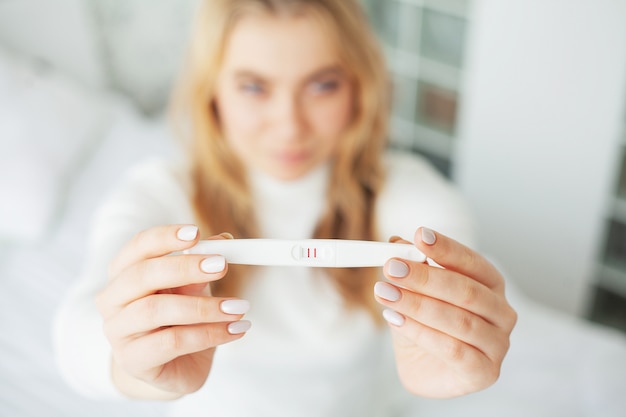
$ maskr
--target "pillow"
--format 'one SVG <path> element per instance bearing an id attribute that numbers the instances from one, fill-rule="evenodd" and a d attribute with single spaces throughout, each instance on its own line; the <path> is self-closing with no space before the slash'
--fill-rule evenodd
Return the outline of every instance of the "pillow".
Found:
<path id="1" fill-rule="evenodd" d="M 73 173 L 102 134 L 108 115 L 106 100 L 100 99 L 98 94 L 87 90 L 63 75 L 40 63 L 19 58 L 0 48 L 0 193 L 2 200 L 0 207 L 0 242 L 33 242 L 42 238 L 51 225 L 63 201 L 63 197 Z"/>
<path id="2" fill-rule="evenodd" d="M 132 98 L 134 102 L 144 113 L 154 115 L 162 111 L 167 102 L 173 81 L 177 75 L 183 59 L 194 14 L 199 0 L 154 0 L 149 2 L 141 1 L 110 1 L 90 0 L 96 23 L 96 31 L 100 39 L 107 65 L 109 82 L 117 90 Z"/>

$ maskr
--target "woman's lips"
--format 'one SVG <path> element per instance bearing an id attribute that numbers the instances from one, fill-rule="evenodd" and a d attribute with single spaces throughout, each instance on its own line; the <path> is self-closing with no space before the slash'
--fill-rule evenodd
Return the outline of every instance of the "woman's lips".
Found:
<path id="1" fill-rule="evenodd" d="M 286 151 L 280 152 L 275 154 L 275 158 L 279 163 L 291 165 L 296 164 L 302 163 L 310 158 L 310 152 L 306 151 Z"/>

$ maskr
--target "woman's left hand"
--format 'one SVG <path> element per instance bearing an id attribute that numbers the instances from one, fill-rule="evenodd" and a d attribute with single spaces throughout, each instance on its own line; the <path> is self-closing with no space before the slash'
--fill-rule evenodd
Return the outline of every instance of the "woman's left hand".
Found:
<path id="1" fill-rule="evenodd" d="M 417 395 L 435 398 L 449 398 L 477 391 L 488 387 L 498 379 L 502 362 L 509 348 L 509 338 L 518 317 L 505 298 L 503 277 L 493 265 L 476 252 L 445 236 L 425 228 L 419 228 L 415 235 L 415 246 L 442 267 L 393 258 L 384 265 L 384 273 L 390 282 L 380 282 L 375 285 L 376 300 L 387 308 L 383 313 L 392 330 L 392 336 L 398 372 L 403 385 L 411 392 Z"/>

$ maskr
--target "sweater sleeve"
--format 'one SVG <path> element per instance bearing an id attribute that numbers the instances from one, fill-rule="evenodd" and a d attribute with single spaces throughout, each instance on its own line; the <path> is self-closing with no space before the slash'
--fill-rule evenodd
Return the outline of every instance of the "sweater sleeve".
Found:
<path id="1" fill-rule="evenodd" d="M 108 265 L 125 243 L 139 231 L 156 225 L 193 222 L 188 197 L 180 177 L 175 174 L 173 167 L 161 160 L 149 160 L 130 171 L 124 182 L 95 214 L 88 242 L 87 255 L 80 275 L 65 297 L 55 317 L 53 333 L 56 360 L 62 374 L 70 386 L 87 397 L 101 399 L 113 399 L 122 397 L 111 380 L 111 350 L 102 330 L 103 321 L 96 308 L 95 299 L 98 292 L 106 285 Z"/>

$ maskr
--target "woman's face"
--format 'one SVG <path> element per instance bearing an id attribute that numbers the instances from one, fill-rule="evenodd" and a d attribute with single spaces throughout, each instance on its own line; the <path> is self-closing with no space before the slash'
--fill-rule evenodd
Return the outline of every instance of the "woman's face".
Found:
<path id="1" fill-rule="evenodd" d="M 304 16 L 298 17 L 247 16 L 241 19 L 233 29 L 226 45 L 221 69 L 217 82 L 216 104 L 223 134 L 235 153 L 247 167 L 260 170 L 282 180 L 296 179 L 333 156 L 339 140 L 353 119 L 353 85 L 341 66 L 336 48 L 317 22 L 313 18 Z"/>

